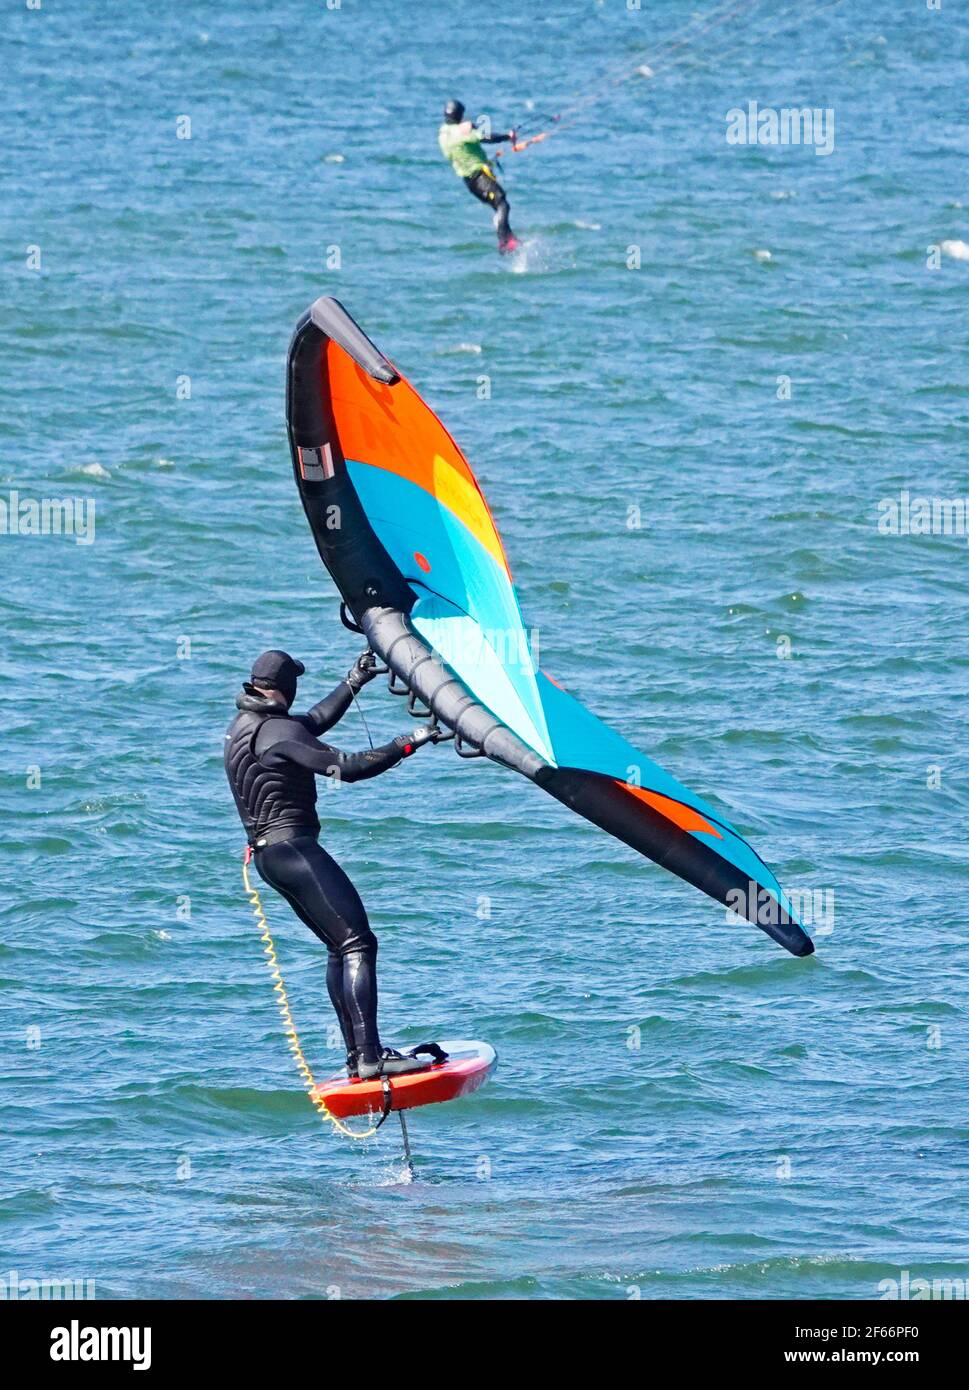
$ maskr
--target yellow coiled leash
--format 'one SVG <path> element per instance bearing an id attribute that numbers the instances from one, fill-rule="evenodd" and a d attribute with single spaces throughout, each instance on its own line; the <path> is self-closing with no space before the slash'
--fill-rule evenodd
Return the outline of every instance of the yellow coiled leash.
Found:
<path id="1" fill-rule="evenodd" d="M 315 1093 L 316 1082 L 301 1045 L 291 1012 L 287 993 L 281 973 L 275 948 L 258 890 L 250 881 L 248 867 L 251 855 L 248 847 L 242 863 L 243 882 L 258 927 L 273 985 L 288 1044 L 311 1102 L 322 1118 L 326 1119 L 342 1134 L 352 1139 L 363 1140 L 375 1135 L 382 1120 L 366 1131 L 358 1132 L 346 1126 L 328 1110 L 325 1104 Z"/>

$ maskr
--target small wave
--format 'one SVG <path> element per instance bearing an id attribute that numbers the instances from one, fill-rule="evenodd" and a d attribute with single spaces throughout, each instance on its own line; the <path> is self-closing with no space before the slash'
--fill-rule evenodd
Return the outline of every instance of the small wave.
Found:
<path id="1" fill-rule="evenodd" d="M 768 983 L 786 983 L 793 971 L 801 973 L 822 968 L 815 956 L 796 961 L 791 957 L 781 957 L 760 964 L 738 966 L 726 971 L 702 971 L 677 977 L 671 981 L 669 987 L 676 990 L 711 988 L 721 993 L 728 987 L 750 989 L 757 989 Z"/>
<path id="2" fill-rule="evenodd" d="M 0 1219 L 29 1216 L 33 1217 L 45 1215 L 55 1210 L 58 1204 L 58 1199 L 54 1192 L 46 1189 L 26 1189 L 5 1197 L 0 1202 Z"/>
<path id="3" fill-rule="evenodd" d="M 522 1275 L 517 1277 L 492 1281 L 462 1281 L 436 1286 L 417 1288 L 392 1296 L 393 1301 L 442 1299 L 453 1300 L 477 1299 L 494 1300 L 533 1298 L 541 1289 L 537 1278 Z"/>
<path id="4" fill-rule="evenodd" d="M 65 476 L 83 476 L 102 480 L 111 478 L 111 474 L 103 465 L 96 461 L 85 464 L 75 465 L 65 471 Z"/>
<path id="5" fill-rule="evenodd" d="M 965 261 L 969 260 L 969 243 L 956 239 L 945 239 L 940 244 L 940 249 L 943 253 L 953 259 Z"/>

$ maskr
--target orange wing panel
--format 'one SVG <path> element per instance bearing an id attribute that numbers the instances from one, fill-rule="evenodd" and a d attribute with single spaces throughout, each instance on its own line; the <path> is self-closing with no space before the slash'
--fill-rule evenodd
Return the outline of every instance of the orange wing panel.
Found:
<path id="1" fill-rule="evenodd" d="M 327 371 L 336 424 L 344 457 L 392 472 L 424 489 L 455 515 L 492 554 L 510 578 L 510 572 L 498 532 L 473 474 L 453 439 L 405 379 L 389 386 L 371 379 L 337 343 L 330 339 L 327 345 Z"/>
<path id="2" fill-rule="evenodd" d="M 701 815 L 691 807 L 655 792 L 621 783 L 626 790 L 655 809 L 680 828 L 689 832 L 702 832 L 710 834 L 719 839 L 723 838 L 722 834 Z"/>

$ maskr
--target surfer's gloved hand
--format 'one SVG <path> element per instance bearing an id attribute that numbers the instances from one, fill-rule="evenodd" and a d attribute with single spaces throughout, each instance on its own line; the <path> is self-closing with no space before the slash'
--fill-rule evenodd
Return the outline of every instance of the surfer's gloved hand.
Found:
<path id="1" fill-rule="evenodd" d="M 377 676 L 377 660 L 375 654 L 369 649 L 359 655 L 347 675 L 346 682 L 355 693 Z"/>
<path id="2" fill-rule="evenodd" d="M 395 741 L 401 749 L 403 756 L 410 756 L 419 747 L 428 743 L 436 743 L 441 735 L 441 731 L 437 726 L 429 725 L 419 725 L 410 733 L 398 736 Z"/>

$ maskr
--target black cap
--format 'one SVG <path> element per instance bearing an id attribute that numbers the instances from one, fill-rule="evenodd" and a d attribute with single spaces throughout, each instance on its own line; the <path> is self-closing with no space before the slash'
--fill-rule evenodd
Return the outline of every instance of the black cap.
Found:
<path id="1" fill-rule="evenodd" d="M 445 104 L 444 111 L 445 121 L 449 123 L 459 123 L 463 120 L 465 112 L 465 108 L 463 103 L 455 99 L 451 99 Z"/>
<path id="2" fill-rule="evenodd" d="M 253 664 L 250 681 L 255 685 L 278 690 L 291 702 L 295 697 L 298 677 L 305 673 L 305 665 L 283 651 L 274 649 L 262 653 Z"/>

